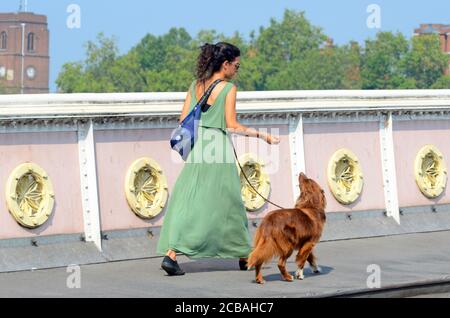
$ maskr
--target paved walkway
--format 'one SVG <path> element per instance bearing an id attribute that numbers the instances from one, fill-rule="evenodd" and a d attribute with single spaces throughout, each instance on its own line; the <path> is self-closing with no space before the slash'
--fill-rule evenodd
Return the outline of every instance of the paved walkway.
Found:
<path id="1" fill-rule="evenodd" d="M 318 275 L 311 274 L 309 268 L 305 270 L 305 281 L 282 282 L 275 262 L 268 264 L 264 269 L 266 285 L 254 284 L 254 271 L 239 271 L 237 260 L 223 260 L 215 259 L 192 261 L 184 257 L 179 258 L 180 264 L 187 273 L 185 276 L 169 277 L 159 268 L 162 258 L 157 258 L 81 266 L 81 288 L 68 288 L 66 284 L 77 285 L 72 272 L 68 273 L 66 268 L 0 274 L 0 297 L 193 297 L 298 297 L 327 295 L 368 288 L 366 282 L 377 275 L 372 271 L 380 268 L 381 287 L 409 283 L 444 280 L 450 280 L 450 231 L 328 242 L 320 243 L 316 251 L 323 273 Z M 288 263 L 288 270 L 293 273 L 296 268 L 292 256 Z"/>

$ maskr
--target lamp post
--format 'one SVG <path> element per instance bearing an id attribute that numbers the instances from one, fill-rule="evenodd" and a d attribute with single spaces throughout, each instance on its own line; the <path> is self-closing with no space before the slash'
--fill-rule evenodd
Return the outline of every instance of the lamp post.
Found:
<path id="1" fill-rule="evenodd" d="M 19 10 L 19 12 L 27 12 L 27 2 L 29 1 L 25 0 L 21 0 Z"/>
<path id="2" fill-rule="evenodd" d="M 24 94 L 24 64 L 25 52 L 24 48 L 25 42 L 25 23 L 21 23 L 22 31 L 22 36 L 21 55 L 21 94 Z M 27 12 L 27 0 L 21 0 L 20 3 L 19 12 Z"/>
<path id="3" fill-rule="evenodd" d="M 25 48 L 24 50 L 25 42 L 25 29 L 26 23 L 21 23 L 20 26 L 16 25 L 10 26 L 11 29 L 17 29 L 21 28 L 21 50 L 19 54 L 21 58 L 21 76 L 20 91 L 22 95 L 24 92 L 24 76 L 25 70 L 24 72 L 25 64 L 25 60 L 24 62 L 25 56 Z"/>

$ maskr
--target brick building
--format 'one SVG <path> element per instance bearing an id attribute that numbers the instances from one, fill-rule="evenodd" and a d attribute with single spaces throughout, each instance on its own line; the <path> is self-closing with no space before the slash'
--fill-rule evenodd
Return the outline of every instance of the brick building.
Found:
<path id="1" fill-rule="evenodd" d="M 11 93 L 22 93 L 26 94 L 39 93 L 49 93 L 49 32 L 47 26 L 47 17 L 43 15 L 37 15 L 30 12 L 19 12 L 17 13 L 0 13 L 0 92 L 1 90 Z"/>
<path id="2" fill-rule="evenodd" d="M 449 58 L 449 69 L 446 70 L 446 74 L 448 74 L 450 70 L 450 24 L 422 24 L 419 26 L 421 27 L 414 30 L 414 35 L 431 34 L 436 33 L 434 34 L 439 34 L 441 45 L 443 52 L 447 53 Z"/>

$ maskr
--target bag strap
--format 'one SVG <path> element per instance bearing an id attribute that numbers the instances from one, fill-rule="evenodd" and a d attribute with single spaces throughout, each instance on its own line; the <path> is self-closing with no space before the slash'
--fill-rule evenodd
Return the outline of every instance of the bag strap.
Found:
<path id="1" fill-rule="evenodd" d="M 210 95 L 212 91 L 218 83 L 222 81 L 222 79 L 217 79 L 210 85 L 208 89 L 201 98 L 197 104 L 198 105 L 202 108 L 203 111 L 203 106 L 206 105 L 207 100 L 208 100 Z M 195 90 L 194 88 L 194 92 L 195 94 Z M 194 87 L 195 89 L 195 86 Z"/>

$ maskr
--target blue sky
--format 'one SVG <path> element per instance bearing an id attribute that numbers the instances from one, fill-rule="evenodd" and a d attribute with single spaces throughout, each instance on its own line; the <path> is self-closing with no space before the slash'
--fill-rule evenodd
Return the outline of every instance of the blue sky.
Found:
<path id="1" fill-rule="evenodd" d="M 200 29 L 214 29 L 228 36 L 237 30 L 246 37 L 253 30 L 257 31 L 260 26 L 268 26 L 271 17 L 280 20 L 286 8 L 305 12 L 307 17 L 314 25 L 322 27 L 325 34 L 333 38 L 337 44 L 342 44 L 355 40 L 361 43 L 368 38 L 373 38 L 378 31 L 399 31 L 409 38 L 420 23 L 439 23 L 450 24 L 450 1 L 446 0 L 344 0 L 340 1 L 332 0 L 228 0 L 224 1 L 204 0 L 126 0 L 28 0 L 28 8 L 31 12 L 47 15 L 50 29 L 50 55 L 51 59 L 50 74 L 51 93 L 56 91 L 55 80 L 64 62 L 83 60 L 85 51 L 83 45 L 86 41 L 95 39 L 97 33 L 103 32 L 108 36 L 116 35 L 121 53 L 125 53 L 147 33 L 158 35 L 164 34 L 172 27 L 183 27 L 194 37 Z M 377 4 L 381 10 L 381 25 L 380 29 L 367 27 L 367 20 L 370 14 L 366 10 L 370 4 Z M 67 28 L 67 21 L 70 14 L 66 9 L 72 4 L 77 4 L 81 10 L 81 28 Z M 20 0 L 0 0 L 0 12 L 13 12 L 18 10 Z"/>

